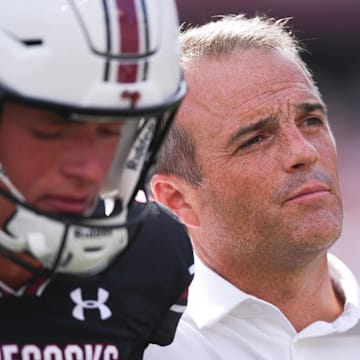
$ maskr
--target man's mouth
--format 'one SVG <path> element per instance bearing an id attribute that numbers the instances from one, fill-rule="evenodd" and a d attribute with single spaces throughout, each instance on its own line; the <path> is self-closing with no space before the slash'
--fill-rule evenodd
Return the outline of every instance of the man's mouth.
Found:
<path id="1" fill-rule="evenodd" d="M 329 187 L 323 184 L 315 183 L 317 184 L 308 184 L 302 187 L 289 195 L 285 201 L 285 203 L 312 200 L 326 196 L 330 194 L 330 190 Z"/>

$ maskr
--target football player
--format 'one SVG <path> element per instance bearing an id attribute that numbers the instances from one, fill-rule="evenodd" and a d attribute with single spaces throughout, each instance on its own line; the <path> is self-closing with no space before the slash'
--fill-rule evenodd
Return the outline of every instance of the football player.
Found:
<path id="1" fill-rule="evenodd" d="M 182 226 L 150 201 L 140 204 L 135 199 L 139 189 L 144 189 L 159 148 L 186 90 L 178 60 L 179 50 L 177 36 L 178 21 L 175 0 L 14 0 L 10 2 L 0 0 L 0 335 L 0 359 L 141 359 L 144 350 L 150 342 L 166 345 L 172 340 L 177 323 L 186 302 L 186 290 L 191 279 L 192 249 Z"/>

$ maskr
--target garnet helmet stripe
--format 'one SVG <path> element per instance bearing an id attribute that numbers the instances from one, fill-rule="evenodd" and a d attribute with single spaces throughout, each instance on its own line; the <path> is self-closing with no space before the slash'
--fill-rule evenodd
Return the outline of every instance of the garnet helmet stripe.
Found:
<path id="1" fill-rule="evenodd" d="M 138 54 L 140 50 L 140 44 L 139 33 L 140 31 L 137 11 L 135 1 L 137 0 L 116 0 L 116 4 L 118 11 L 118 16 L 119 38 L 120 43 L 119 45 L 120 53 L 129 53 Z M 129 83 L 137 82 L 139 67 L 137 63 L 135 64 L 121 64 L 118 66 L 117 79 L 118 82 Z"/>

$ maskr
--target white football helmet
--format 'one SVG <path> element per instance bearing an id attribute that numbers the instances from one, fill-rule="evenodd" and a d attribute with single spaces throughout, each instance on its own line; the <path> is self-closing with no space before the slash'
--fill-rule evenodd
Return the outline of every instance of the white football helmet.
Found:
<path id="1" fill-rule="evenodd" d="M 142 187 L 148 173 L 156 158 L 157 152 L 186 90 L 179 62 L 178 21 L 175 0 L 14 0 L 10 1 L 0 0 L 0 104 L 7 100 L 66 113 L 68 121 L 126 121 L 126 125 L 100 196 L 106 203 L 116 204 L 108 213 L 95 216 L 73 217 L 46 213 L 30 205 L 14 184 L 0 158 L 0 181 L 4 186 L 0 186 L 0 195 L 16 203 L 16 211 L 7 219 L 6 226 L 0 232 L 0 252 L 27 267 L 32 267 L 16 257 L 17 252 L 27 252 L 39 260 L 48 271 L 82 275 L 92 274 L 103 270 L 129 244 L 127 226 L 140 220 L 129 217 L 128 210 L 138 189 Z"/>

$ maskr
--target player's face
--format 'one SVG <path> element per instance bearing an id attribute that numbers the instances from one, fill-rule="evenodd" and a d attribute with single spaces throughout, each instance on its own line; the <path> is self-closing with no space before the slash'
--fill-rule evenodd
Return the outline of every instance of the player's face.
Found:
<path id="1" fill-rule="evenodd" d="M 0 125 L 0 161 L 11 181 L 27 202 L 45 211 L 75 214 L 83 214 L 93 207 L 98 198 L 101 185 L 108 172 L 118 142 L 122 124 L 116 123 L 94 123 L 83 121 L 69 121 L 56 112 L 13 103 L 7 101 L 4 105 Z"/>
<path id="2" fill-rule="evenodd" d="M 296 63 L 283 53 L 273 51 L 264 53 L 255 50 L 233 55 L 230 59 L 203 61 L 187 75 L 190 90 L 181 108 L 177 119 L 194 137 L 196 160 L 202 170 L 203 184 L 198 187 L 189 187 L 192 197 L 192 205 L 199 220 L 204 241 L 199 247 L 204 248 L 214 256 L 258 256 L 276 261 L 301 261 L 302 255 L 306 256 L 324 251 L 339 237 L 342 224 L 342 202 L 338 181 L 335 143 L 326 117 L 324 105 L 316 90 Z M 207 239 L 213 239 L 214 243 L 206 246 Z"/>

